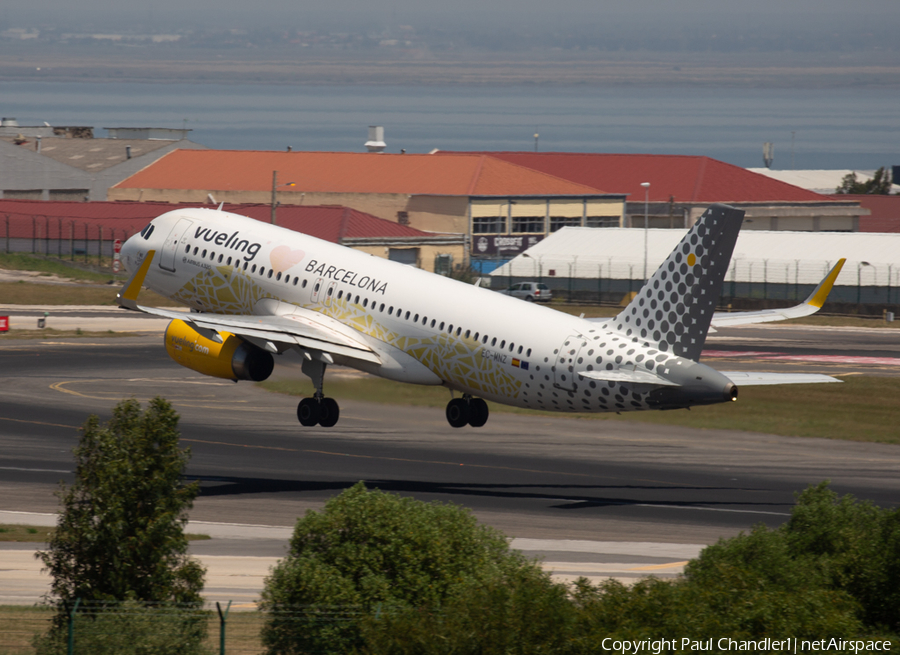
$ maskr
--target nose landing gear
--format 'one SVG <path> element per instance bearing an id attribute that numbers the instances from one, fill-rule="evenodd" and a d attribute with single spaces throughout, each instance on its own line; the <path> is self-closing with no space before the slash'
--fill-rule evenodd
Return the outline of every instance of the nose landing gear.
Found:
<path id="1" fill-rule="evenodd" d="M 467 394 L 462 397 L 451 399 L 446 408 L 446 416 L 450 425 L 455 428 L 461 428 L 468 424 L 473 427 L 482 427 L 487 422 L 489 415 L 489 410 L 485 400 L 478 398 L 473 398 Z"/>

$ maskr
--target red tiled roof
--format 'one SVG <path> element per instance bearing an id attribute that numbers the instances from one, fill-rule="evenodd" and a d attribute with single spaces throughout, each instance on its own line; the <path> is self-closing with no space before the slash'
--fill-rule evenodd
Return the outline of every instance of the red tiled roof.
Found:
<path id="1" fill-rule="evenodd" d="M 389 154 L 310 152 L 175 150 L 113 187 L 119 189 L 185 189 L 215 191 L 271 191 L 273 171 L 277 170 L 279 184 L 295 183 L 293 187 L 282 186 L 278 192 L 366 193 L 459 196 L 480 195 L 594 195 L 604 193 L 596 188 L 556 177 L 552 175 L 479 154 L 471 154 L 450 158 L 413 154 Z"/>
<path id="2" fill-rule="evenodd" d="M 611 193 L 626 193 L 632 202 L 643 201 L 645 193 L 641 183 L 650 182 L 649 200 L 653 202 L 668 202 L 673 195 L 675 202 L 820 202 L 824 199 L 818 194 L 708 157 L 679 155 L 572 153 L 486 152 L 480 154 L 539 171 L 580 184 L 604 189 Z M 474 153 L 438 152 L 442 155 L 469 156 Z"/>
<path id="3" fill-rule="evenodd" d="M 862 207 L 871 211 L 870 216 L 861 216 L 859 220 L 859 232 L 875 232 L 879 233 L 900 232 L 900 195 L 860 194 L 833 194 L 825 197 L 835 200 L 849 200 L 857 202 Z"/>
<path id="4" fill-rule="evenodd" d="M 8 223 L 10 238 L 59 238 L 61 229 L 63 239 L 69 239 L 73 229 L 76 240 L 85 238 L 85 224 L 91 240 L 98 239 L 99 227 L 103 227 L 105 240 L 116 238 L 124 239 L 140 230 L 152 219 L 162 214 L 179 208 L 211 205 L 138 202 L 67 202 L 0 199 L 0 238 L 5 238 Z M 336 243 L 345 238 L 375 238 L 382 237 L 405 238 L 434 236 L 431 234 L 343 206 L 300 206 L 282 205 L 277 210 L 277 221 L 279 225 L 295 231 Z M 250 217 L 263 222 L 270 222 L 271 206 L 262 204 L 226 204 L 222 210 Z"/>

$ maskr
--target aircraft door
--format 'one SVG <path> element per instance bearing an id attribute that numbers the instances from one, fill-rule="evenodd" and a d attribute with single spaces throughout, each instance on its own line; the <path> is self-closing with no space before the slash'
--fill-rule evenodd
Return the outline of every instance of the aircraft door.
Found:
<path id="1" fill-rule="evenodd" d="M 310 298 L 312 303 L 318 303 L 324 284 L 324 278 L 319 278 L 315 280 L 313 285 Z"/>
<path id="2" fill-rule="evenodd" d="M 554 387 L 568 391 L 574 391 L 576 388 L 576 376 L 574 371 L 574 367 L 580 352 L 585 343 L 584 339 L 579 336 L 573 335 L 568 337 L 558 351 L 555 364 L 553 368 L 554 376 Z"/>
<path id="3" fill-rule="evenodd" d="M 335 289 L 337 285 L 337 281 L 331 281 L 327 288 L 326 293 L 324 300 L 324 305 L 330 307 L 335 293 Z"/>
<path id="4" fill-rule="evenodd" d="M 170 232 L 164 243 L 159 262 L 160 268 L 173 272 L 176 270 L 175 261 L 179 245 L 182 244 L 190 229 L 192 221 L 185 219 L 179 219 Z"/>

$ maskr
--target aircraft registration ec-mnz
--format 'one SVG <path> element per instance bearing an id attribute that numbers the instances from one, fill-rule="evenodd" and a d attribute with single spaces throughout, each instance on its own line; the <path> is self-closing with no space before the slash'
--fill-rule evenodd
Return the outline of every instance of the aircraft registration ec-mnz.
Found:
<path id="1" fill-rule="evenodd" d="M 611 319 L 583 319 L 238 215 L 206 208 L 180 209 L 159 216 L 122 246 L 122 257 L 131 277 L 118 296 L 120 306 L 172 319 L 165 333 L 165 348 L 177 363 L 204 374 L 234 380 L 264 381 L 274 369 L 274 356 L 294 350 L 302 357 L 302 371 L 314 382 L 315 394 L 300 401 L 297 412 L 301 425 L 331 427 L 339 420 L 339 405 L 324 393 L 325 368 L 332 364 L 348 366 L 388 379 L 422 385 L 442 385 L 451 391 L 445 415 L 452 427 L 483 426 L 489 417 L 486 400 L 525 408 L 566 412 L 613 412 L 679 408 L 734 401 L 740 385 L 824 382 L 840 381 L 824 375 L 722 372 L 698 362 L 708 333 L 716 327 L 785 319 L 814 313 L 822 306 L 843 264 L 841 259 L 806 301 L 788 309 L 715 314 L 715 308 L 745 212 L 727 205 L 713 205 L 707 210 L 623 311 Z M 142 285 L 186 305 L 190 313 L 140 306 L 136 300 Z"/>

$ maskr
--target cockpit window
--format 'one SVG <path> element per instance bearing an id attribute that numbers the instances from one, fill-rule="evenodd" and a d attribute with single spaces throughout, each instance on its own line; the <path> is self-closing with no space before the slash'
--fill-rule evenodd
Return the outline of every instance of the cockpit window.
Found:
<path id="1" fill-rule="evenodd" d="M 145 240 L 149 239 L 154 229 L 154 224 L 150 223 L 141 230 L 140 234 Z"/>

